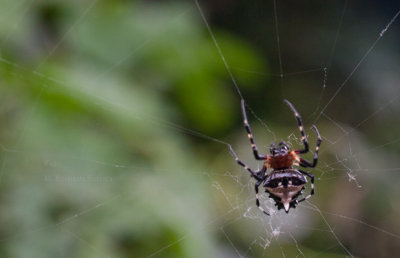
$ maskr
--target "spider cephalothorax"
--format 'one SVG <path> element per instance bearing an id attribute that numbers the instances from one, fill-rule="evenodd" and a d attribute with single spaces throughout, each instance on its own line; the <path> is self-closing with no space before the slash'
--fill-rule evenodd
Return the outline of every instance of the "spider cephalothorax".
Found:
<path id="1" fill-rule="evenodd" d="M 295 208 L 298 203 L 306 200 L 314 194 L 314 175 L 308 172 L 298 169 L 293 168 L 293 166 L 312 167 L 316 166 L 318 159 L 318 152 L 322 140 L 316 126 L 312 126 L 317 135 L 317 142 L 312 163 L 300 157 L 300 154 L 308 153 L 309 149 L 308 142 L 300 115 L 289 101 L 285 100 L 285 102 L 291 109 L 296 117 L 301 135 L 301 139 L 304 145 L 304 149 L 296 150 L 290 150 L 286 142 L 280 142 L 277 147 L 272 143 L 270 147 L 270 151 L 271 155 L 260 155 L 254 141 L 250 127 L 247 118 L 244 100 L 241 101 L 244 124 L 250 140 L 254 155 L 256 160 L 264 160 L 263 168 L 258 171 L 254 171 L 246 166 L 237 156 L 229 144 L 231 152 L 238 164 L 242 166 L 252 174 L 250 175 L 257 180 L 255 185 L 256 197 L 256 204 L 265 214 L 270 215 L 260 205 L 258 189 L 262 182 L 266 192 L 270 194 L 269 197 L 274 200 L 278 210 L 283 208 L 287 214 L 290 208 Z M 306 176 L 311 179 L 311 191 L 309 195 L 299 200 L 297 199 L 301 194 L 307 182 Z M 271 169 L 270 173 L 266 172 Z"/>
<path id="2" fill-rule="evenodd" d="M 282 142 L 280 142 L 278 146 L 279 147 L 275 147 L 275 145 L 273 142 L 270 146 L 270 152 L 272 155 L 281 154 L 286 154 L 288 152 L 289 148 L 287 144 L 288 143 Z"/>

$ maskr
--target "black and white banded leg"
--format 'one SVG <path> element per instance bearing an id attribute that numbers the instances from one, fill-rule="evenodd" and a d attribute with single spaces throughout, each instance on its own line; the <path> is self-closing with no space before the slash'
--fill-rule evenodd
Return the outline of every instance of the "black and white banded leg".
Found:
<path id="1" fill-rule="evenodd" d="M 256 160 L 263 160 L 265 159 L 265 155 L 259 155 L 257 146 L 256 145 L 254 141 L 250 126 L 248 122 L 248 121 L 245 108 L 245 103 L 243 99 L 241 100 L 241 104 L 243 119 L 244 125 L 248 135 L 249 141 L 250 139 L 252 149 Z"/>
<path id="2" fill-rule="evenodd" d="M 250 168 L 238 158 L 237 154 L 234 151 L 230 144 L 228 144 L 228 146 L 232 155 L 238 164 L 240 165 L 249 172 L 250 172 L 251 176 L 253 177 L 258 181 L 263 179 L 266 169 L 263 165 L 263 168 L 259 171 L 254 171 Z"/>
<path id="3" fill-rule="evenodd" d="M 299 130 L 301 134 L 301 139 L 304 145 L 304 149 L 300 150 L 296 150 L 296 153 L 307 153 L 309 150 L 309 146 L 307 137 L 304 130 L 304 126 L 302 122 L 302 119 L 300 115 L 294 107 L 288 100 L 284 100 L 284 101 L 290 108 L 294 114 L 297 121 Z"/>
<path id="4" fill-rule="evenodd" d="M 298 171 L 307 176 L 311 179 L 311 190 L 310 194 L 300 200 L 296 200 L 297 203 L 299 203 L 308 199 L 313 195 L 314 195 L 314 175 L 308 172 L 302 170 L 298 170 Z"/>
<path id="5" fill-rule="evenodd" d="M 322 142 L 322 139 L 318 130 L 316 126 L 314 125 L 313 125 L 312 129 L 316 132 L 317 136 L 317 141 L 314 155 L 313 159 L 313 163 L 305 159 L 301 158 L 300 161 L 300 165 L 304 167 L 312 167 L 312 168 L 316 166 L 317 164 L 318 158 L 318 154 L 320 146 Z"/>
<path id="6" fill-rule="evenodd" d="M 256 184 L 255 184 L 256 200 L 256 204 L 259 209 L 265 214 L 269 216 L 271 215 L 266 211 L 265 210 L 263 207 L 261 207 L 259 199 L 259 189 L 258 189 L 260 185 L 264 180 L 258 180 Z"/>
<path id="7" fill-rule="evenodd" d="M 259 196 L 259 192 L 258 188 L 261 183 L 265 180 L 265 175 L 266 169 L 265 165 L 261 170 L 255 172 L 240 160 L 234 151 L 230 144 L 228 144 L 230 151 L 233 156 L 238 164 L 245 168 L 248 172 L 250 172 L 252 177 L 254 177 L 257 181 L 255 185 L 256 199 L 256 204 L 259 209 L 265 214 L 269 216 L 270 215 L 269 213 L 265 211 L 265 209 L 260 206 Z"/>

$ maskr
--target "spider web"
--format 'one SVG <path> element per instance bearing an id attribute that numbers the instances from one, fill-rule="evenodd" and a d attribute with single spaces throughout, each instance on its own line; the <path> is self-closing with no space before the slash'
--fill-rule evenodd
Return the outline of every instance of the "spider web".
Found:
<path id="1" fill-rule="evenodd" d="M 7 50 L 12 44 L 21 40 L 30 17 L 40 6 L 31 1 L 5 1 L 2 24 L 2 76 L 11 76 L 13 85 L 30 88 L 32 97 L 26 106 L 18 104 L 18 95 L 2 83 L 2 118 L 4 126 L 1 147 L 0 181 L 2 186 L 1 221 L 5 226 L 0 235 L 1 251 L 5 256 L 26 257 L 52 257 L 56 256 L 101 257 L 129 256 L 152 257 L 209 255 L 222 257 L 297 256 L 307 257 L 385 255 L 398 253 L 400 236 L 396 217 L 399 207 L 395 204 L 397 173 L 400 169 L 395 155 L 400 139 L 396 130 L 400 96 L 396 86 L 398 75 L 393 73 L 398 65 L 392 45 L 398 28 L 399 6 L 368 23 L 364 38 L 343 42 L 343 36 L 353 32 L 346 25 L 353 25 L 358 6 L 345 1 L 335 5 L 335 21 L 333 26 L 324 25 L 331 41 L 322 50 L 324 57 L 319 66 L 303 69 L 289 63 L 290 43 L 284 38 L 298 27 L 287 22 L 292 5 L 272 0 L 262 12 L 271 11 L 268 25 L 273 27 L 275 63 L 271 62 L 271 73 L 256 71 L 230 64 L 231 58 L 206 13 L 202 2 L 196 1 L 181 8 L 164 11 L 165 18 L 152 22 L 153 30 L 126 26 L 121 28 L 139 36 L 134 47 L 114 47 L 120 57 L 101 56 L 108 61 L 102 66 L 92 63 L 78 67 L 89 74 L 89 79 L 73 70 L 67 77 L 58 71 L 60 67 L 48 65 L 57 53 L 68 50 L 65 45 L 72 44 L 86 24 L 85 20 L 96 20 L 97 8 L 104 8 L 98 0 L 88 2 L 65 4 L 66 10 L 75 4 L 78 10 L 61 35 L 44 43 L 51 45 L 38 60 L 24 45 L 24 58 L 9 55 Z M 286 140 L 292 148 L 302 144 L 291 113 L 279 101 L 290 99 L 303 117 L 307 128 L 316 123 L 324 139 L 318 167 L 312 171 L 316 177 L 316 195 L 288 214 L 277 211 L 269 198 L 262 194 L 262 204 L 271 213 L 270 218 L 259 212 L 255 204 L 253 179 L 232 161 L 227 145 L 231 145 L 248 165 L 254 168 L 262 165 L 252 160 L 250 145 L 242 128 L 238 129 L 237 135 L 222 138 L 183 125 L 160 111 L 172 103 L 164 103 L 151 93 L 166 89 L 134 87 L 134 94 L 129 94 L 127 79 L 121 83 L 112 74 L 127 69 L 126 63 L 140 61 L 156 42 L 165 36 L 187 16 L 199 21 L 189 28 L 205 28 L 208 32 L 209 44 L 216 49 L 215 60 L 221 61 L 231 81 L 231 91 L 246 100 L 256 143 L 265 151 L 271 141 Z M 68 109 L 52 115 L 56 126 L 47 128 L 44 118 L 49 100 L 66 95 L 91 103 L 86 111 L 96 120 L 85 123 L 98 125 L 101 117 L 107 117 L 109 123 L 120 124 L 120 120 L 131 120 L 117 130 L 118 135 L 109 131 L 106 124 L 99 125 L 96 133 L 85 134 L 78 125 L 68 120 Z M 277 118 L 276 123 L 288 123 L 287 127 L 277 126 L 256 108 L 238 77 L 244 74 L 270 78 L 274 93 L 266 98 L 281 107 L 282 118 Z M 191 166 L 190 155 L 178 149 L 188 147 L 180 142 L 183 134 L 211 143 L 206 148 L 222 148 L 215 164 Z M 114 134 L 103 144 L 117 153 L 111 156 L 88 139 L 97 140 L 107 134 Z M 153 144 L 152 148 L 130 153 L 134 158 L 126 158 L 129 140 L 133 147 Z M 154 142 L 162 142 L 182 158 L 155 156 L 167 153 Z M 344 102 L 348 108 L 361 103 L 365 107 L 362 111 L 355 107 L 354 116 L 342 114 Z M 21 125 L 16 132 L 11 125 L 16 121 L 4 118 L 14 112 L 21 114 L 15 119 Z M 53 133 L 61 129 L 67 140 L 58 142 Z M 160 132 L 163 137 L 152 139 L 141 131 Z M 104 27 L 101 32 L 112 38 L 114 28 Z M 307 130 L 311 148 L 316 139 L 311 130 Z M 69 145 L 68 140 L 79 139 L 83 144 Z M 212 189 L 211 194 L 200 191 L 202 185 Z M 306 51 L 302 57 L 316 63 Z M 317 82 L 311 86 L 303 86 L 303 81 Z M 47 148 L 34 149 L 36 141 Z M 206 202 L 215 203 L 216 208 L 207 207 Z M 95 53 L 98 46 L 87 43 Z M 369 131 L 379 133 L 380 137 L 372 137 Z M 307 34 L 306 38 L 315 44 L 316 40 Z M 169 47 L 175 47 L 167 41 L 162 43 Z M 150 85 L 160 85 L 156 78 Z M 150 99 L 151 105 L 144 102 L 142 98 Z M 180 39 L 178 34 L 173 34 L 172 39 Z M 38 247 L 48 244 L 43 252 Z M 346 47 L 355 52 L 345 53 Z M 393 127 L 389 128 L 388 121 L 393 121 Z M 157 235 L 161 226 L 163 235 Z M 116 145 L 124 146 L 122 152 Z M 31 64 L 29 58 L 37 61 Z"/>

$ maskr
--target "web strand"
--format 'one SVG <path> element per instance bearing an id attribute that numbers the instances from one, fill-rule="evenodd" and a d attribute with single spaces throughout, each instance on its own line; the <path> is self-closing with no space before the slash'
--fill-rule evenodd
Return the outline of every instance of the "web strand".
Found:
<path id="1" fill-rule="evenodd" d="M 368 56 L 375 47 L 380 40 L 400 14 L 400 9 L 380 33 L 379 35 L 361 59 L 350 73 L 339 87 L 335 92 L 326 105 L 324 106 L 315 120 L 313 124 L 317 123 L 321 115 L 335 98 L 347 83 L 349 80 Z"/>
<path id="2" fill-rule="evenodd" d="M 340 240 L 328 222 L 323 214 L 319 208 L 308 201 L 305 201 L 311 206 L 319 213 L 325 224 L 329 229 L 329 230 L 338 243 L 342 248 L 350 257 L 354 257 L 344 245 Z"/>
<path id="3" fill-rule="evenodd" d="M 242 94 L 234 77 L 229 65 L 228 64 L 225 58 L 212 30 L 208 22 L 200 5 L 198 1 L 199 0 L 194 0 L 198 10 L 205 25 L 206 26 L 209 33 L 220 56 L 221 60 L 222 60 L 227 71 L 237 92 L 240 97 L 240 99 L 244 99 Z"/>
<path id="4" fill-rule="evenodd" d="M 284 99 L 285 93 L 284 95 L 283 80 L 283 66 L 282 62 L 281 49 L 280 38 L 278 21 L 277 6 L 276 0 L 273 0 L 274 19 L 275 28 L 276 36 L 277 47 L 278 53 L 279 66 L 280 72 L 280 81 L 281 89 L 282 99 Z"/>
<path id="5" fill-rule="evenodd" d="M 93 7 L 94 7 L 98 0 L 93 0 L 88 6 L 76 20 L 74 24 L 70 26 L 68 30 L 65 32 L 61 38 L 55 45 L 41 63 L 37 66 L 35 70 L 38 71 L 55 52 L 66 39 L 73 31 L 78 24 L 84 19 Z"/>

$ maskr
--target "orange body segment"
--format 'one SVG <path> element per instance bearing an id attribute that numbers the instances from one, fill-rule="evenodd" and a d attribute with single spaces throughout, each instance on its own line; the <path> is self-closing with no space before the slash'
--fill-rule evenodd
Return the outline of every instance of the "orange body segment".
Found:
<path id="1" fill-rule="evenodd" d="M 265 162 L 264 166 L 268 168 L 272 168 L 275 170 L 290 168 L 294 165 L 298 165 L 298 162 L 300 162 L 300 157 L 293 151 L 290 152 L 286 154 L 273 156 L 268 157 L 267 161 Z"/>

